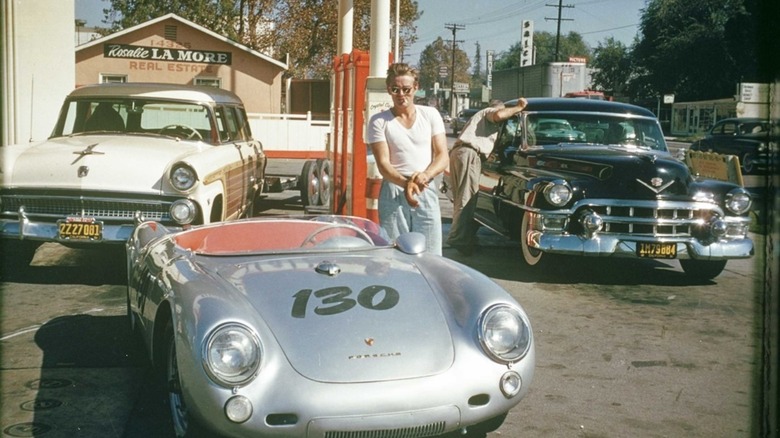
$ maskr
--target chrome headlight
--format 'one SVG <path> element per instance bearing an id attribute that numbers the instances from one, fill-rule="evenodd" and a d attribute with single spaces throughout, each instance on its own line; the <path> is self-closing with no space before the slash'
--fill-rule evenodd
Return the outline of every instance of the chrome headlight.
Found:
<path id="1" fill-rule="evenodd" d="M 499 304 L 491 307 L 482 314 L 479 324 L 479 337 L 483 350 L 493 359 L 501 363 L 512 363 L 521 359 L 528 351 L 531 345 L 532 338 L 530 325 L 518 308 L 504 304 Z"/>
<path id="2" fill-rule="evenodd" d="M 189 166 L 183 163 L 177 163 L 171 170 L 169 179 L 172 186 L 179 191 L 188 191 L 197 183 L 197 172 Z"/>
<path id="3" fill-rule="evenodd" d="M 737 188 L 732 190 L 726 195 L 725 204 L 726 209 L 735 214 L 742 214 L 750 209 L 752 202 L 749 194 L 744 188 Z"/>
<path id="4" fill-rule="evenodd" d="M 197 208 L 194 202 L 188 199 L 180 199 L 173 202 L 169 211 L 172 219 L 177 223 L 181 225 L 190 224 L 195 218 L 197 214 Z"/>
<path id="5" fill-rule="evenodd" d="M 572 197 L 572 190 L 566 182 L 561 180 L 553 181 L 544 188 L 543 193 L 547 201 L 554 206 L 559 207 L 566 205 Z"/>
<path id="6" fill-rule="evenodd" d="M 206 371 L 216 383 L 226 387 L 238 386 L 246 383 L 255 377 L 259 369 L 262 357 L 262 349 L 258 337 L 250 330 L 244 326 L 237 324 L 226 324 L 218 328 L 211 333 L 204 344 L 203 355 Z"/>

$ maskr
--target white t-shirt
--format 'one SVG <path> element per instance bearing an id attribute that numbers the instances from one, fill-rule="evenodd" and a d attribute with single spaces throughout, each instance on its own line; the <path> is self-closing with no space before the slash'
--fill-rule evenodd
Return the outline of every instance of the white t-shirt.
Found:
<path id="1" fill-rule="evenodd" d="M 413 126 L 408 129 L 400 123 L 389 109 L 376 114 L 370 119 L 367 131 L 367 141 L 369 145 L 373 143 L 384 142 L 388 143 L 390 164 L 402 175 L 408 176 L 426 169 L 432 160 L 432 139 L 434 135 L 445 133 L 445 127 L 439 111 L 431 107 L 420 105 L 415 105 L 416 115 Z"/>

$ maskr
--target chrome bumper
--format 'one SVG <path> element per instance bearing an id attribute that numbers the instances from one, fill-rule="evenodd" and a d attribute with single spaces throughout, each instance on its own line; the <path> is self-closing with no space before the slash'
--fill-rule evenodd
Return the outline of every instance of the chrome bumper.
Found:
<path id="1" fill-rule="evenodd" d="M 675 238 L 653 239 L 628 235 L 598 234 L 591 238 L 585 238 L 581 236 L 541 231 L 529 231 L 529 246 L 548 253 L 587 256 L 611 256 L 631 258 L 640 258 L 637 254 L 637 243 L 642 242 L 675 242 L 677 247 L 677 259 L 719 260 L 745 258 L 753 256 L 754 252 L 753 241 L 748 238 L 724 240 L 714 242 L 705 245 L 693 238 Z"/>
<path id="2" fill-rule="evenodd" d="M 56 223 L 48 223 L 34 222 L 27 219 L 23 219 L 18 221 L 6 220 L 0 220 L 0 237 L 6 239 L 46 241 L 64 243 L 81 244 L 85 245 L 107 243 L 124 243 L 129 239 L 135 227 L 133 224 L 113 225 L 104 225 L 102 232 L 102 239 L 98 240 L 81 239 L 75 240 L 58 238 L 58 227 Z"/>

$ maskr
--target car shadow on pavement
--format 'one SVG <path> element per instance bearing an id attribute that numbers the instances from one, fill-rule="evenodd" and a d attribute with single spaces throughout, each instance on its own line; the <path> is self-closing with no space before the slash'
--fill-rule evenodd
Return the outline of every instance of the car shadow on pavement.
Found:
<path id="1" fill-rule="evenodd" d="M 33 338 L 42 355 L 39 369 L 32 372 L 26 368 L 16 369 L 17 378 L 5 383 L 14 388 L 4 388 L 4 392 L 12 392 L 22 399 L 28 393 L 31 399 L 19 405 L 4 406 L 4 410 L 19 410 L 19 414 L 8 412 L 11 418 L 30 418 L 24 412 L 31 412 L 32 421 L 6 425 L 3 431 L 11 436 L 76 436 L 87 437 L 114 436 L 123 429 L 138 388 L 137 382 L 145 366 L 144 355 L 139 345 L 133 340 L 124 315 L 102 316 L 75 314 L 51 319 L 37 329 Z M 15 351 L 15 344 L 9 343 L 9 355 Z"/>
<path id="2" fill-rule="evenodd" d="M 522 265 L 519 245 L 503 245 L 498 247 L 480 247 L 475 254 L 467 256 L 462 255 L 452 248 L 445 248 L 443 252 L 445 256 L 471 267 L 492 278 L 529 283 L 574 284 L 583 283 L 609 285 L 654 285 L 677 286 L 708 285 L 716 282 L 708 280 L 696 280 L 686 275 L 675 261 L 639 260 L 616 258 L 593 258 L 569 256 L 558 256 L 551 265 L 541 268 L 530 268 Z"/>
<path id="3" fill-rule="evenodd" d="M 5 257 L 0 257 L 0 281 L 36 284 L 71 284 L 100 285 L 104 284 L 121 285 L 126 284 L 126 260 L 123 246 L 104 248 L 75 249 L 52 243 L 47 243 L 38 248 L 32 261 L 28 264 L 23 264 Z"/>
<path id="4" fill-rule="evenodd" d="M 253 216 L 258 216 L 279 214 L 288 215 L 300 214 L 304 211 L 304 207 L 301 201 L 300 193 L 296 191 L 289 191 L 265 195 L 260 201 L 255 203 Z"/>

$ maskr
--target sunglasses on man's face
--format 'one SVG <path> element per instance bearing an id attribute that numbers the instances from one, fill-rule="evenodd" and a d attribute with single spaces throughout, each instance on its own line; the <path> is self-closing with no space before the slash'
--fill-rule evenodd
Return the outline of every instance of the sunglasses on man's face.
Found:
<path id="1" fill-rule="evenodd" d="M 391 93 L 395 95 L 397 95 L 401 94 L 406 95 L 410 94 L 413 88 L 414 87 L 399 87 L 395 86 L 390 88 Z"/>

